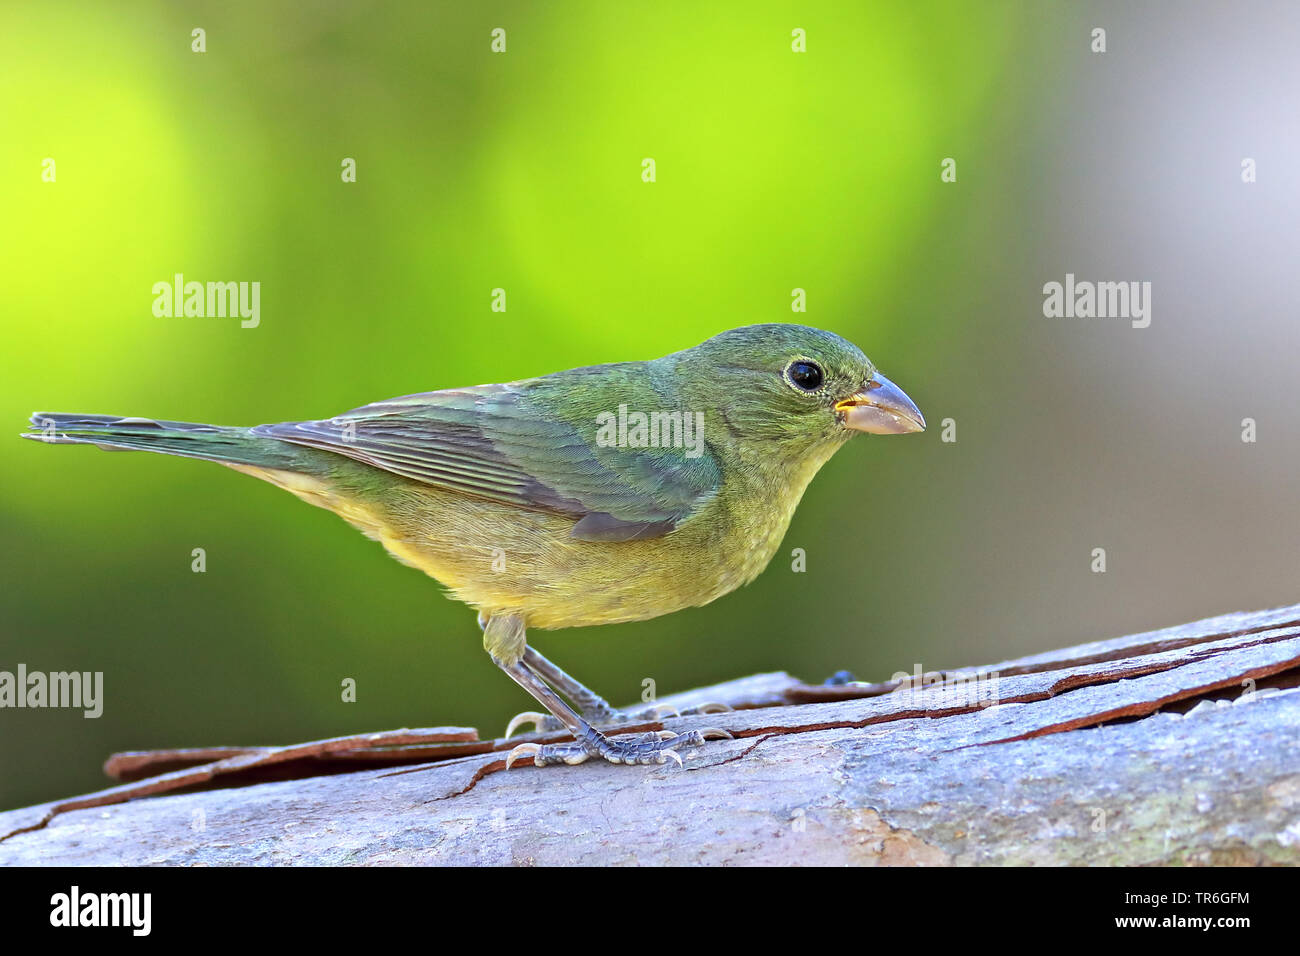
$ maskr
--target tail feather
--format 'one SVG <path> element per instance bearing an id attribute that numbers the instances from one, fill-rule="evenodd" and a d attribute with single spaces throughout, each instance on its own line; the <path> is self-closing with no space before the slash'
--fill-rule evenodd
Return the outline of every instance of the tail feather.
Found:
<path id="1" fill-rule="evenodd" d="M 141 450 L 227 463 L 290 469 L 301 465 L 302 454 L 292 446 L 273 438 L 252 435 L 247 428 L 103 415 L 86 415 L 38 412 L 32 415 L 30 421 L 31 431 L 22 433 L 21 437 L 53 444 L 91 444 L 106 450 Z"/>

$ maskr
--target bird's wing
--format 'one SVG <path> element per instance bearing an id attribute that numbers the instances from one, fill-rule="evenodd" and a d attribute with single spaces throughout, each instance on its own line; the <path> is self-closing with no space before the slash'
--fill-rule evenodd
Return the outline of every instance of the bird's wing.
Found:
<path id="1" fill-rule="evenodd" d="M 713 495 L 721 481 L 717 465 L 707 452 L 690 455 L 682 448 L 626 448 L 597 444 L 593 400 L 555 399 L 554 389 L 528 387 L 545 379 L 525 382 L 421 393 L 363 406 L 332 419 L 256 426 L 253 433 L 337 453 L 413 480 L 514 506 L 569 515 L 579 519 L 571 534 L 584 540 L 621 541 L 662 536 L 672 530 Z"/>

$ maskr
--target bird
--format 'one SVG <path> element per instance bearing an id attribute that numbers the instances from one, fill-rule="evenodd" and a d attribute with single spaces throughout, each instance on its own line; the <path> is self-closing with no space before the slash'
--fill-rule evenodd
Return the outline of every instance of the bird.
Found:
<path id="1" fill-rule="evenodd" d="M 367 404 L 331 418 L 236 427 L 106 415 L 35 413 L 22 437 L 54 444 L 88 444 L 111 450 L 142 450 L 218 462 L 336 513 L 403 562 L 428 574 L 477 612 L 485 649 L 494 663 L 546 709 L 513 719 L 505 736 L 530 720 L 540 729 L 567 729 L 572 741 L 518 744 L 507 757 L 507 769 L 531 756 L 534 767 L 581 763 L 593 757 L 628 766 L 682 762 L 679 752 L 729 734 L 720 730 L 618 734 L 611 731 L 642 716 L 618 710 L 528 645 L 529 632 L 645 620 L 712 601 L 754 580 L 775 555 L 805 490 L 820 468 L 853 436 L 917 433 L 926 427 L 920 409 L 853 344 L 832 332 L 780 322 L 730 329 L 690 348 L 651 360 L 592 365 L 516 381 L 418 393 Z"/>

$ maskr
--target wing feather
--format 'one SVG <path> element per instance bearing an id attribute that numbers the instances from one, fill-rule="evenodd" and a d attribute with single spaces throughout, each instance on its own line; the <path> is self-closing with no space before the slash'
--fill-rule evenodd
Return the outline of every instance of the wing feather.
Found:
<path id="1" fill-rule="evenodd" d="M 580 424 L 594 421 L 585 404 L 538 401 L 535 386 L 555 376 L 523 382 L 415 394 L 367 405 L 331 419 L 256 426 L 254 433 L 343 455 L 408 479 L 526 509 L 562 514 L 578 519 L 572 536 L 588 540 L 619 541 L 661 536 L 673 530 L 715 494 L 721 477 L 711 456 L 688 457 L 681 449 L 596 447 L 593 424 L 585 436 Z M 589 369 L 560 374 L 591 374 Z M 557 394 L 551 381 L 547 395 Z"/>

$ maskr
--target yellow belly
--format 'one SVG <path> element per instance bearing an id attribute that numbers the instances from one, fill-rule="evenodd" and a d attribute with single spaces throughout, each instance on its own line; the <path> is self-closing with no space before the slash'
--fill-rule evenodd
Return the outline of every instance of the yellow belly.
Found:
<path id="1" fill-rule="evenodd" d="M 341 491 L 335 484 L 298 473 L 233 464 L 235 470 L 266 480 L 310 503 L 334 512 L 383 546 L 400 561 L 421 570 L 446 586 L 455 598 L 488 615 L 516 612 L 530 628 L 550 629 L 639 620 L 706 603 L 752 580 L 768 563 L 783 537 L 798 496 L 775 514 L 740 515 L 727 508 L 725 500 L 716 500 L 677 530 L 660 538 L 622 542 L 590 542 L 568 536 L 576 520 L 552 513 L 526 510 L 403 480 L 387 489 L 378 502 Z"/>

